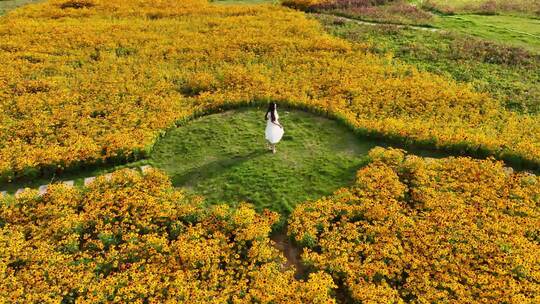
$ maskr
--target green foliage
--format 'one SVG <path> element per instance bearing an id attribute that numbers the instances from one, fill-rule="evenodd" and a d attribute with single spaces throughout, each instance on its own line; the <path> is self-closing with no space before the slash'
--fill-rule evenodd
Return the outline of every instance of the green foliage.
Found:
<path id="1" fill-rule="evenodd" d="M 300 244 L 304 247 L 310 248 L 314 248 L 317 244 L 317 242 L 316 238 L 311 235 L 307 234 L 305 234 L 300 242 Z"/>

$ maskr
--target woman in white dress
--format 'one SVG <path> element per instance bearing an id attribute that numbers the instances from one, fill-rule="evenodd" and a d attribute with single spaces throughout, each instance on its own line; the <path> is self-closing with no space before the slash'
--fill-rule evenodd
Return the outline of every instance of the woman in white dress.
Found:
<path id="1" fill-rule="evenodd" d="M 265 137 L 269 144 L 269 149 L 274 153 L 276 153 L 276 145 L 281 139 L 284 133 L 283 126 L 278 122 L 279 116 L 277 110 L 277 103 L 271 102 L 265 115 L 265 118 L 267 122 L 265 133 Z"/>

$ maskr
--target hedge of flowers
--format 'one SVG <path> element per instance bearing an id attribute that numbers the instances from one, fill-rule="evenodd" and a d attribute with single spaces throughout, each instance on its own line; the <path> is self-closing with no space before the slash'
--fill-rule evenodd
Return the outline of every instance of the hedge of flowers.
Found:
<path id="1" fill-rule="evenodd" d="M 28 191 L 16 198 L 8 197 L 0 198 L 0 302 L 5 303 L 256 303 L 335 303 L 329 292 L 335 286 L 331 277 L 323 272 L 312 272 L 306 281 L 294 280 L 294 269 L 284 269 L 284 256 L 270 244 L 269 234 L 278 217 L 277 213 L 267 212 L 258 215 L 248 204 L 235 209 L 222 205 L 207 208 L 199 198 L 188 198 L 173 189 L 167 177 L 158 171 L 151 170 L 143 176 L 131 170 L 117 171 L 109 182 L 103 177 L 99 178 L 88 187 L 80 190 L 54 184 L 45 196 L 38 196 L 36 191 Z"/>
<path id="2" fill-rule="evenodd" d="M 305 247 L 301 260 L 318 270 L 324 270 L 346 286 L 352 299 L 364 303 L 540 303 L 540 177 L 530 174 L 509 172 L 498 162 L 491 160 L 472 160 L 468 158 L 453 158 L 437 160 L 427 160 L 414 156 L 410 156 L 399 150 L 377 148 L 369 152 L 373 162 L 358 172 L 356 184 L 349 188 L 338 191 L 331 197 L 298 205 L 289 221 L 289 233 Z"/>
<path id="3" fill-rule="evenodd" d="M 500 103 L 485 95 L 473 92 L 471 88 L 393 61 L 392 56 L 382 57 L 364 53 L 357 45 L 325 34 L 320 25 L 300 12 L 274 5 L 214 5 L 202 0 L 167 1 L 77 0 L 52 0 L 41 4 L 25 6 L 0 18 L 0 179 L 9 180 L 22 176 L 30 177 L 99 162 L 131 159 L 146 156 L 158 138 L 175 123 L 193 116 L 230 107 L 276 100 L 288 105 L 329 115 L 341 119 L 362 134 L 484 155 L 489 154 L 512 161 L 538 165 L 540 161 L 540 119 L 536 116 L 521 115 L 506 111 Z"/>
<path id="4" fill-rule="evenodd" d="M 267 211 L 258 214 L 251 206 L 206 205 L 201 198 L 188 196 L 173 188 L 167 177 L 157 170 L 149 170 L 143 175 L 128 169 L 114 173 L 110 181 L 101 176 L 86 188 L 76 189 L 59 184 L 51 185 L 46 195 L 39 196 L 37 191 L 29 190 L 17 196 L 0 197 L 0 302 L 15 303 L 288 303 L 335 303 L 337 299 L 361 303 L 538 303 L 540 296 L 540 177 L 529 174 L 508 172 L 499 161 L 462 158 L 429 160 L 407 155 L 401 150 L 376 148 L 370 152 L 371 164 L 358 171 L 356 185 L 336 191 L 333 196 L 298 205 L 289 219 L 288 232 L 304 249 L 301 259 L 308 267 L 306 280 L 295 280 L 295 267 L 285 267 L 285 259 L 268 236 L 280 215 Z"/>

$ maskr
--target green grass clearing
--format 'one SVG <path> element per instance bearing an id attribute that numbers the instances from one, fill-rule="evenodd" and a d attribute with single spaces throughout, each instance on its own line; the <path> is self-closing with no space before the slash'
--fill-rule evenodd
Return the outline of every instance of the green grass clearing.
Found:
<path id="1" fill-rule="evenodd" d="M 366 153 L 377 144 L 373 141 L 361 140 L 353 133 L 338 122 L 303 112 L 280 110 L 280 120 L 285 127 L 285 135 L 277 147 L 277 153 L 273 154 L 267 150 L 264 135 L 265 124 L 264 109 L 241 109 L 203 117 L 190 122 L 184 126 L 171 130 L 155 146 L 149 161 L 154 167 L 162 169 L 169 174 L 175 186 L 185 188 L 190 192 L 204 196 L 209 203 L 245 201 L 254 204 L 258 210 L 266 208 L 286 214 L 299 202 L 331 194 L 334 190 L 348 185 L 354 181 L 356 171 L 367 162 Z"/>

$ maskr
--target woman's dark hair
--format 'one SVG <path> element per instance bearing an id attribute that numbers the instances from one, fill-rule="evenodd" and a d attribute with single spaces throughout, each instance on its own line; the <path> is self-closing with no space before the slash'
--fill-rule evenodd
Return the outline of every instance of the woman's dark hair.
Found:
<path id="1" fill-rule="evenodd" d="M 270 102 L 269 105 L 268 109 L 265 115 L 265 120 L 268 120 L 268 115 L 270 112 L 271 117 L 271 121 L 274 122 L 276 121 L 275 112 L 277 104 L 274 102 Z"/>

